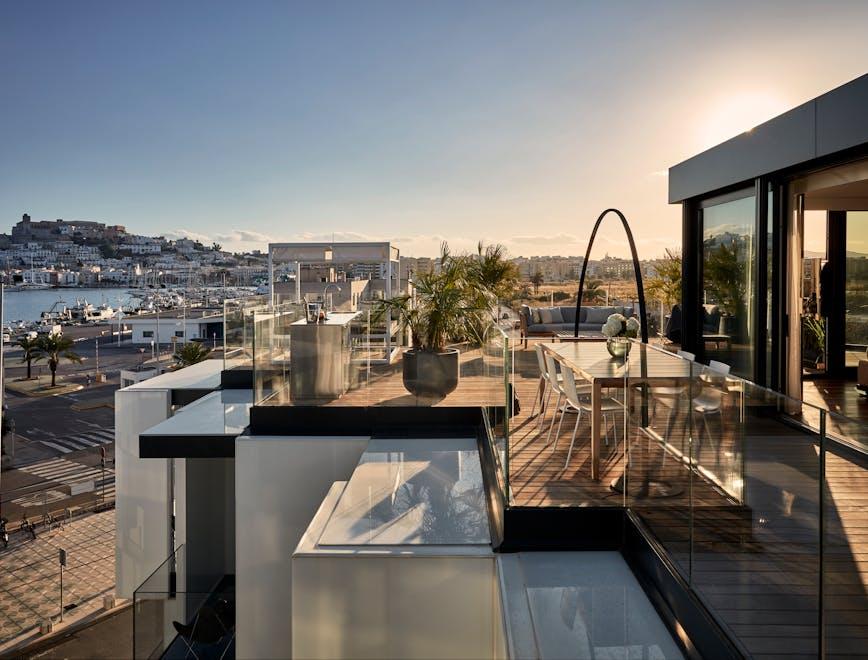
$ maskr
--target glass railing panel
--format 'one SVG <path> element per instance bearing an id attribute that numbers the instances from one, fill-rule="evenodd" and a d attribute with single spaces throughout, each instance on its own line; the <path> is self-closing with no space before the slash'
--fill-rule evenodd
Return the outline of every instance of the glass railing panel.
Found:
<path id="1" fill-rule="evenodd" d="M 269 296 L 256 295 L 235 299 L 227 299 L 224 303 L 224 369 L 251 368 L 253 359 L 253 342 L 254 338 L 253 315 L 255 311 L 266 309 L 269 304 Z"/>
<path id="2" fill-rule="evenodd" d="M 496 472 L 499 490 L 504 503 L 508 502 L 508 444 L 510 421 L 515 416 L 513 389 L 513 368 L 512 349 L 507 333 L 497 325 L 491 325 L 485 334 L 484 342 L 480 348 L 481 372 L 479 378 L 485 389 L 485 397 L 488 404 L 482 407 L 484 423 Z"/>
<path id="3" fill-rule="evenodd" d="M 282 405 L 290 400 L 290 392 L 293 386 L 291 379 L 293 325 L 304 321 L 303 307 L 294 303 L 284 303 L 274 307 L 254 311 L 252 318 L 254 337 L 253 346 L 254 402 L 258 405 Z"/>
<path id="4" fill-rule="evenodd" d="M 416 351 L 405 345 L 405 338 L 394 323 L 386 323 L 371 305 L 362 305 L 355 311 L 330 311 L 324 317 L 307 319 L 307 307 L 289 303 L 254 312 L 254 400 L 256 405 L 335 406 L 503 406 L 505 377 L 503 336 L 493 335 L 489 346 L 489 335 L 485 334 L 483 343 L 471 340 L 449 344 L 442 355 Z M 492 367 L 493 354 L 497 354 L 498 368 Z"/>
<path id="5" fill-rule="evenodd" d="M 185 546 L 181 546 L 136 589 L 133 596 L 133 658 L 178 657 L 230 657 L 234 650 L 235 610 L 234 577 L 201 573 L 188 564 L 188 554 Z"/>
<path id="6" fill-rule="evenodd" d="M 822 557 L 823 580 L 822 591 L 824 646 L 828 657 L 857 657 L 866 655 L 865 632 L 868 628 L 868 573 L 865 568 L 864 559 L 868 543 L 866 528 L 866 504 L 868 497 L 868 425 L 831 412 L 824 416 L 826 437 L 823 445 L 824 481 L 821 493 L 823 518 L 822 525 L 823 536 Z"/>
<path id="7" fill-rule="evenodd" d="M 777 636 L 778 649 L 789 655 L 809 655 L 817 650 L 820 542 L 819 537 L 820 510 L 818 498 L 821 476 L 817 434 L 794 421 L 805 404 L 742 380 L 726 377 L 717 370 L 703 367 L 698 386 L 702 388 L 694 406 L 695 433 L 693 505 L 693 546 L 691 586 L 728 631 L 752 656 L 763 652 L 763 629 L 786 622 L 791 634 Z"/>
<path id="8" fill-rule="evenodd" d="M 694 431 L 693 400 L 702 392 L 699 378 L 700 366 L 675 354 L 635 345 L 628 359 L 628 381 L 629 403 L 627 410 L 625 437 L 628 437 L 625 502 L 656 538 L 682 576 L 689 581 L 692 534 L 692 515 L 691 502 L 695 469 L 693 435 Z"/>

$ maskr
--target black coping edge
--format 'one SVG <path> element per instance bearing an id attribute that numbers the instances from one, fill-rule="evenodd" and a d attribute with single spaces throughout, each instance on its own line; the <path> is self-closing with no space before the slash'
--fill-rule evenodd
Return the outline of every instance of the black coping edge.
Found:
<path id="1" fill-rule="evenodd" d="M 215 389 L 171 389 L 171 405 L 180 407 L 188 405 L 205 396 L 215 391 Z"/>
<path id="2" fill-rule="evenodd" d="M 235 440 L 237 436 L 233 434 L 207 435 L 156 435 L 140 434 L 139 439 L 139 458 L 235 458 Z"/>
<path id="3" fill-rule="evenodd" d="M 250 411 L 250 422 L 249 431 L 251 435 L 294 436 L 361 436 L 384 437 L 477 437 L 477 427 L 482 423 L 482 410 L 479 406 L 453 407 L 371 406 L 367 407 L 334 406 L 253 406 Z"/>
<path id="4" fill-rule="evenodd" d="M 667 558 L 665 552 L 633 511 L 626 511 L 624 517 L 624 542 L 621 553 L 663 621 L 688 658 L 700 659 L 704 658 L 737 659 L 749 657 L 741 651 L 700 601 Z"/>
<path id="5" fill-rule="evenodd" d="M 504 524 L 505 536 L 497 551 L 502 552 L 539 551 L 619 551 L 623 545 L 624 511 L 623 507 L 510 507 L 504 511 Z"/>
<path id="6" fill-rule="evenodd" d="M 253 373 L 252 369 L 242 368 L 226 370 L 221 371 L 221 389 L 253 389 L 254 385 Z"/>

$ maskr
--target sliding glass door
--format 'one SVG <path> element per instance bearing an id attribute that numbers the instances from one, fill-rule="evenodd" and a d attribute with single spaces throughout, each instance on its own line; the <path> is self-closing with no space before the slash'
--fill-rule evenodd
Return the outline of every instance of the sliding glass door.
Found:
<path id="1" fill-rule="evenodd" d="M 716 360 L 729 365 L 734 374 L 753 380 L 755 376 L 757 272 L 757 206 L 755 188 L 708 200 L 701 204 L 702 248 L 702 294 L 701 307 L 698 311 L 701 324 L 701 344 L 705 360 Z"/>

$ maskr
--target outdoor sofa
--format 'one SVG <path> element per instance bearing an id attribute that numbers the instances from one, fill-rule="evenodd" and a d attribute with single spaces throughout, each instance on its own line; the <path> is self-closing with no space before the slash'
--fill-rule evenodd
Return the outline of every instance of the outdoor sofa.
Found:
<path id="1" fill-rule="evenodd" d="M 574 331 L 576 306 L 532 307 L 522 305 L 519 312 L 520 320 L 521 337 L 526 346 L 528 337 L 539 336 L 552 337 L 556 332 Z M 603 325 L 611 314 L 619 313 L 629 318 L 633 315 L 633 306 L 589 306 L 583 305 L 580 310 L 579 331 L 600 333 Z"/>

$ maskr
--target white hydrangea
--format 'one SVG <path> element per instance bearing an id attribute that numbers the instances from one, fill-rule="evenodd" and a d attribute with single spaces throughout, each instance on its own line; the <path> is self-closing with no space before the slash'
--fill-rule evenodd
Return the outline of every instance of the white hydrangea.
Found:
<path id="1" fill-rule="evenodd" d="M 637 337 L 640 330 L 640 325 L 639 321 L 634 317 L 632 317 L 626 321 L 626 332 L 628 337 Z"/>
<path id="2" fill-rule="evenodd" d="M 611 315 L 602 327 L 601 332 L 608 337 L 615 337 L 620 335 L 623 329 L 623 323 L 614 317 L 617 315 Z"/>

